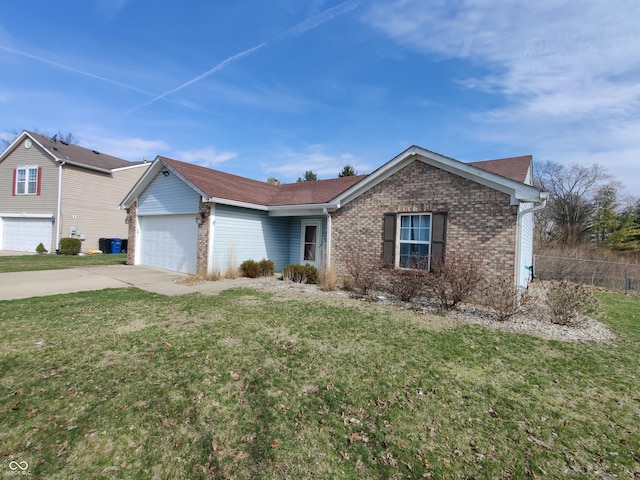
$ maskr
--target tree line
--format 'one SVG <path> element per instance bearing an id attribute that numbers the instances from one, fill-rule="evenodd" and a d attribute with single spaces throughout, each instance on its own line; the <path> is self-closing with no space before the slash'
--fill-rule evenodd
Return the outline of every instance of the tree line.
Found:
<path id="1" fill-rule="evenodd" d="M 550 197 L 545 208 L 536 212 L 536 240 L 539 246 L 573 247 L 586 244 L 595 244 L 605 246 L 622 252 L 640 252 L 640 199 L 622 194 L 622 184 L 613 180 L 604 167 L 597 164 L 586 166 L 573 163 L 567 166 L 551 161 L 547 161 L 536 165 L 534 173 L 534 184 L 539 188 L 550 193 Z"/>

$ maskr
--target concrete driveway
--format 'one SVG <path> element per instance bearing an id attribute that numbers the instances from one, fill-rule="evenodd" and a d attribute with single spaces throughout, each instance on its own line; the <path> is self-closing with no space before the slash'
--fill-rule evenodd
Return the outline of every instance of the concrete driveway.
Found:
<path id="1" fill-rule="evenodd" d="M 255 283 L 256 279 L 243 278 L 200 283 L 189 285 L 182 282 L 188 277 L 185 275 L 146 267 L 121 265 L 111 266 L 91 266 L 60 270 L 53 270 L 25 272 L 0 273 L 0 301 L 104 289 L 109 288 L 117 288 L 136 287 L 147 291 L 170 296 L 181 295 L 198 292 L 213 293 L 230 288 Z"/>

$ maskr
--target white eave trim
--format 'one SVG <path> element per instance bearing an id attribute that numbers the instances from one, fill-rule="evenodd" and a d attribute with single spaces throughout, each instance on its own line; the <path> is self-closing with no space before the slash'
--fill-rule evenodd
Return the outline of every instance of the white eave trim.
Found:
<path id="1" fill-rule="evenodd" d="M 100 168 L 77 162 L 75 162 L 66 158 L 56 157 L 56 162 L 62 162 L 67 165 L 75 166 L 76 167 L 94 171 L 107 174 L 111 174 L 113 170 Z"/>
<path id="2" fill-rule="evenodd" d="M 320 215 L 325 215 L 329 212 L 332 212 L 338 209 L 340 205 L 337 203 L 323 203 L 321 204 L 284 205 L 272 206 L 268 207 L 269 216 L 279 217 L 280 216 L 297 216 Z"/>
<path id="3" fill-rule="evenodd" d="M 238 201 L 216 197 L 203 197 L 203 203 L 219 204 L 237 207 L 252 209 L 257 210 L 266 211 L 270 208 L 264 205 L 263 205 L 246 202 Z"/>

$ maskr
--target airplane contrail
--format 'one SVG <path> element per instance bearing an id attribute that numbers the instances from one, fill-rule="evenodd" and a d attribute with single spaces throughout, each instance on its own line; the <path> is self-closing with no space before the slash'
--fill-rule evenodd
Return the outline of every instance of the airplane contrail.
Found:
<path id="1" fill-rule="evenodd" d="M 357 8 L 360 4 L 350 1 L 346 1 L 342 3 L 321 12 L 311 17 L 288 29 L 279 36 L 284 37 L 294 35 L 300 35 L 321 25 L 349 12 Z"/>
<path id="2" fill-rule="evenodd" d="M 155 94 L 151 93 L 130 85 L 114 80 L 110 79 L 88 72 L 71 67 L 63 64 L 21 51 L 17 50 L 1 45 L 0 44 L 0 49 L 35 60 L 66 70 L 85 76 L 92 78 L 114 85 L 141 93 L 150 96 L 155 96 Z"/>
<path id="3" fill-rule="evenodd" d="M 346 1 L 336 6 L 328 9 L 313 16 L 286 30 L 275 38 L 279 39 L 294 35 L 300 35 L 321 25 L 358 7 L 358 3 L 350 1 Z M 145 103 L 127 112 L 132 113 L 140 109 L 150 105 L 170 94 L 175 93 L 225 68 L 231 63 L 254 53 L 258 50 L 267 45 L 267 41 L 256 46 L 236 54 L 224 60 L 212 68 L 204 72 L 190 80 L 153 98 Z"/>
<path id="4" fill-rule="evenodd" d="M 164 98 L 168 95 L 174 93 L 183 89 L 190 85 L 199 81 L 214 73 L 215 73 L 223 69 L 233 62 L 243 57 L 251 54 L 266 45 L 266 43 L 261 43 L 261 44 L 236 54 L 222 61 L 212 68 L 184 83 L 153 98 L 147 102 L 127 112 L 130 113 L 150 105 Z"/>
<path id="5" fill-rule="evenodd" d="M 253 47 L 233 55 L 224 60 L 213 67 L 190 80 L 176 87 L 158 95 L 130 85 L 72 67 L 25 52 L 1 45 L 0 49 L 15 54 L 19 55 L 85 76 L 140 93 L 152 97 L 149 101 L 129 111 L 131 113 L 163 99 L 170 101 L 166 97 L 183 89 L 213 74 L 222 70 L 232 63 L 242 58 L 250 55 L 267 45 L 266 41 Z M 306 19 L 276 36 L 276 40 L 296 35 L 300 35 L 357 8 L 359 4 L 355 2 L 348 0 Z"/>

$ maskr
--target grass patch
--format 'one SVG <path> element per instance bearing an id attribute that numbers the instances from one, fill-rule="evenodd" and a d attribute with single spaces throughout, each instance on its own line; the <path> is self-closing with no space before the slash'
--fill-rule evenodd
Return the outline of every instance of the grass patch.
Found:
<path id="1" fill-rule="evenodd" d="M 30 255 L 4 256 L 0 257 L 0 273 L 26 271 L 52 270 L 65 269 L 84 266 L 105 265 L 121 265 L 126 264 L 127 254 L 97 254 L 95 255 Z"/>
<path id="2" fill-rule="evenodd" d="M 129 288 L 0 302 L 0 322 L 3 330 L 0 366 L 0 472 L 9 472 L 9 461 L 26 461 L 35 478 L 354 478 L 632 478 L 640 473 L 640 357 L 639 298 L 600 294 L 606 316 L 619 339 L 607 344 L 564 343 L 466 325 L 432 328 L 429 315 L 394 315 L 394 310 L 363 302 L 345 306 L 280 298 L 269 293 L 243 289 L 228 290 L 214 296 L 196 294 L 178 297 L 165 297 Z"/>

